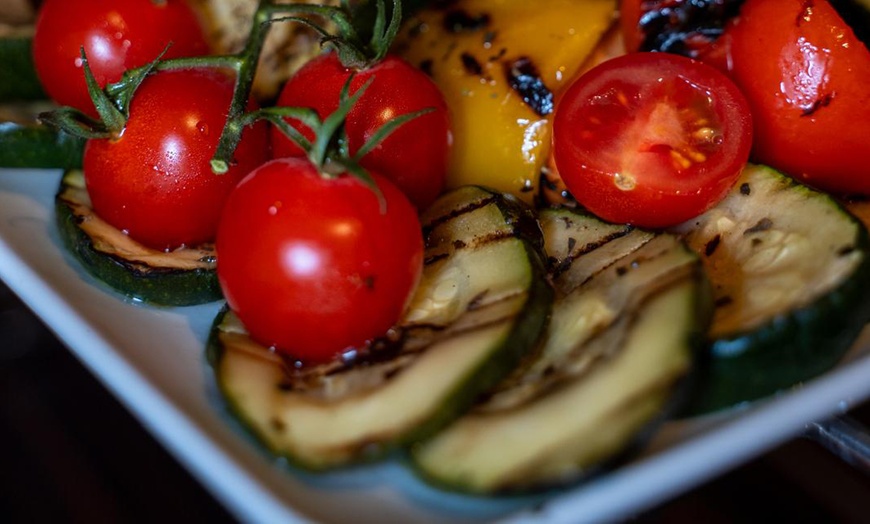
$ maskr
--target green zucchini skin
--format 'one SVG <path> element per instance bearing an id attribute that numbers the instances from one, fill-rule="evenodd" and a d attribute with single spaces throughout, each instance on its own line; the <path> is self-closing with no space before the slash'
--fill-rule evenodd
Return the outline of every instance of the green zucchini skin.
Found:
<path id="1" fill-rule="evenodd" d="M 805 257 L 817 257 L 825 249 L 837 249 L 836 257 L 853 257 L 857 259 L 848 273 L 827 290 L 800 304 L 794 305 L 743 328 L 716 332 L 716 319 L 707 363 L 698 391 L 685 411 L 684 416 L 700 415 L 755 401 L 795 387 L 828 371 L 839 363 L 870 319 L 870 301 L 866 298 L 870 285 L 870 242 L 865 225 L 830 196 L 815 191 L 768 167 L 751 165 L 722 205 L 727 207 L 729 201 L 747 201 L 742 207 L 731 205 L 732 209 L 750 210 L 759 207 L 750 201 L 756 189 L 763 186 L 765 193 L 758 197 L 770 199 L 766 204 L 773 228 L 788 232 L 790 223 L 806 220 L 814 221 L 807 231 L 821 231 L 809 242 L 820 250 L 803 253 Z M 826 247 L 827 223 L 835 223 L 838 229 L 850 231 L 850 240 L 832 248 Z M 709 238 L 702 235 L 690 242 L 701 253 L 706 265 L 713 264 L 719 248 L 708 254 Z M 820 279 L 825 275 L 802 275 L 807 283 Z M 718 292 L 716 299 L 722 307 L 725 290 Z M 715 285 L 718 278 L 715 271 L 710 271 Z M 825 210 L 825 214 L 813 214 L 815 209 Z"/>
<path id="2" fill-rule="evenodd" d="M 7 121 L 0 124 L 0 167 L 8 168 L 67 169 L 81 168 L 85 140 L 35 122 L 29 123 Z"/>
<path id="3" fill-rule="evenodd" d="M 478 396 L 510 372 L 523 357 L 534 351 L 549 318 L 553 291 L 547 280 L 545 263 L 540 249 L 541 233 L 528 206 L 513 198 L 471 185 L 443 195 L 421 218 L 426 242 L 426 258 L 422 280 L 406 314 L 394 330 L 399 339 L 374 342 L 369 356 L 348 366 L 338 361 L 294 372 L 294 366 L 251 339 L 232 312 L 222 311 L 215 320 L 206 351 L 228 409 L 261 444 L 299 469 L 319 472 L 379 460 L 411 443 L 431 435 L 467 409 Z M 439 293 L 448 288 L 459 290 L 449 300 Z M 494 224 L 496 229 L 480 226 Z"/>
<path id="4" fill-rule="evenodd" d="M 448 490 L 480 495 L 529 495 L 584 481 L 625 461 L 637 451 L 666 417 L 674 413 L 693 391 L 696 362 L 703 346 L 712 311 L 711 293 L 698 256 L 673 235 L 655 234 L 626 226 L 607 224 L 574 208 L 545 209 L 539 215 L 550 260 L 549 274 L 556 292 L 551 319 L 541 351 L 528 357 L 514 373 L 481 398 L 476 406 L 433 437 L 410 446 L 408 461 L 419 475 L 431 483 Z"/>
<path id="5" fill-rule="evenodd" d="M 209 269 L 182 269 L 150 266 L 146 264 L 129 260 L 118 254 L 111 254 L 96 248 L 92 237 L 81 228 L 82 216 L 77 214 L 64 196 L 73 172 L 68 172 L 62 180 L 55 201 L 55 218 L 61 240 L 64 246 L 91 276 L 133 301 L 142 302 L 157 306 L 190 306 L 220 300 L 223 296 L 213 264 Z"/>
<path id="6" fill-rule="evenodd" d="M 0 91 L 0 102 L 15 102 L 37 100 L 43 100 L 47 97 L 37 76 L 32 56 L 32 37 L 28 34 L 18 34 L 0 37 Z"/>

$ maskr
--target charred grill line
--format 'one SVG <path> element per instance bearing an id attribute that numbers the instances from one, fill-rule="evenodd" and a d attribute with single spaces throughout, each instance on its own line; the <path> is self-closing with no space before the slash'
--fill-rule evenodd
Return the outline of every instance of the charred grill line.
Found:
<path id="1" fill-rule="evenodd" d="M 466 214 L 482 208 L 494 203 L 497 197 L 493 195 L 488 198 L 480 200 L 470 205 L 457 209 L 453 210 L 449 213 L 442 215 L 423 225 L 423 235 L 426 240 L 427 238 L 427 244 L 432 231 L 439 226 L 464 214 Z"/>
<path id="2" fill-rule="evenodd" d="M 411 348 L 405 342 L 412 337 L 421 337 L 420 331 L 444 332 L 450 330 L 450 336 L 459 336 L 506 322 L 516 317 L 517 313 L 502 316 L 459 329 L 454 328 L 449 325 L 423 324 L 413 324 L 402 327 L 391 340 L 385 337 L 375 340 L 368 347 L 359 349 L 353 359 L 332 362 L 309 368 L 298 367 L 297 362 L 278 353 L 269 353 L 269 357 L 259 354 L 260 358 L 276 358 L 282 361 L 283 379 L 275 386 L 283 392 L 290 392 L 303 394 L 310 391 L 313 396 L 321 396 L 325 380 L 340 379 L 341 375 L 348 373 L 358 373 L 361 368 L 367 367 L 382 380 L 397 376 L 431 346 L 431 341 Z M 485 292 L 470 302 L 466 311 L 482 311 L 525 294 L 525 292 L 510 294 L 485 303 Z M 348 388 L 346 395 L 359 393 L 359 388 Z"/>
<path id="3" fill-rule="evenodd" d="M 617 350 L 624 347 L 624 340 L 638 317 L 637 312 L 653 299 L 672 287 L 692 277 L 698 266 L 689 261 L 659 275 L 645 285 L 635 288 L 624 305 L 620 309 L 620 313 L 609 324 L 602 326 L 594 333 L 559 359 L 548 359 L 539 371 L 535 371 L 528 365 L 517 370 L 474 409 L 475 413 L 504 413 L 511 410 L 521 409 L 523 405 L 557 391 L 571 382 L 595 372 L 601 366 L 620 354 Z M 658 253 L 643 259 L 652 260 L 667 253 L 666 249 Z M 520 395 L 512 401 L 509 395 Z M 517 393 L 524 386 L 527 391 Z M 576 289 L 573 293 L 584 291 Z M 579 365 L 571 366 L 572 362 Z"/>
<path id="4" fill-rule="evenodd" d="M 636 230 L 633 226 L 627 225 L 623 229 L 608 235 L 604 236 L 597 240 L 585 244 L 579 249 L 575 251 L 569 251 L 568 255 L 554 267 L 550 269 L 554 280 L 558 278 L 573 265 L 574 261 L 581 257 L 606 245 L 611 242 L 624 237 Z M 576 239 L 570 238 L 569 245 L 576 244 Z"/>

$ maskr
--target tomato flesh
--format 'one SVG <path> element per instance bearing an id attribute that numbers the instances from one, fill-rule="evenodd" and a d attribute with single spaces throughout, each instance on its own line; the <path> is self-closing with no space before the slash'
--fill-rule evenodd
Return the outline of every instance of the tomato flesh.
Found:
<path id="1" fill-rule="evenodd" d="M 138 88 L 130 105 L 129 118 L 119 138 L 89 140 L 85 148 L 83 165 L 87 187 L 95 212 L 110 224 L 147 246 L 162 250 L 214 241 L 219 216 L 226 198 L 238 181 L 268 158 L 268 138 L 266 126 L 261 123 L 245 130 L 228 172 L 222 175 L 213 174 L 210 163 L 226 120 L 234 85 L 233 76 L 217 70 L 199 69 L 160 72 L 149 76 Z"/>
<path id="2" fill-rule="evenodd" d="M 389 180 L 373 173 L 382 194 L 385 208 L 372 190 L 357 179 L 346 175 L 327 179 L 305 158 L 284 158 L 270 161 L 247 176 L 230 195 L 217 235 L 218 276 L 229 305 L 257 341 L 305 364 L 328 361 L 353 348 L 362 349 L 369 340 L 385 334 L 399 319 L 422 272 L 423 239 L 415 208 Z"/>
<path id="3" fill-rule="evenodd" d="M 154 60 L 166 49 L 165 58 L 207 55 L 209 50 L 203 31 L 195 14 L 183 0 L 170 0 L 159 2 L 144 0 L 118 2 L 110 0 L 46 0 L 40 7 L 35 29 L 33 48 L 34 63 L 39 78 L 48 95 L 59 104 L 74 107 L 96 118 L 97 114 L 87 90 L 80 51 L 83 47 L 96 80 L 101 87 L 119 80 L 125 70 L 144 65 Z"/>
<path id="4" fill-rule="evenodd" d="M 688 58 L 662 53 L 633 53 L 607 61 L 581 76 L 560 99 L 554 120 L 554 156 L 557 169 L 569 191 L 587 209 L 606 220 L 648 227 L 666 227 L 697 216 L 721 199 L 737 178 L 748 158 L 752 137 L 751 119 L 746 101 L 733 83 L 717 70 Z"/>

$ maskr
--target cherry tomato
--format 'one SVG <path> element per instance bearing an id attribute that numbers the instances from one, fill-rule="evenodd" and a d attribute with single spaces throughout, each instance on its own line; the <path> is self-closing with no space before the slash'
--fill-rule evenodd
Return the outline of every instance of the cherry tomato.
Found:
<path id="1" fill-rule="evenodd" d="M 755 130 L 754 159 L 782 170 L 811 185 L 829 192 L 870 195 L 870 163 L 867 158 L 870 144 L 870 52 L 826 0 L 747 0 L 737 20 L 724 34 L 733 78 L 745 94 L 753 111 Z"/>
<path id="2" fill-rule="evenodd" d="M 254 339 L 306 364 L 327 361 L 351 348 L 360 348 L 369 340 L 385 333 L 400 318 L 422 271 L 423 237 L 415 208 L 389 180 L 374 173 L 385 203 L 384 210 L 374 191 L 352 176 L 326 177 L 305 158 L 282 158 L 266 163 L 246 177 L 230 195 L 217 235 L 218 276 L 230 308 L 237 314 Z"/>
<path id="3" fill-rule="evenodd" d="M 735 181 L 747 161 L 752 139 L 751 118 L 747 104 L 737 87 L 718 70 L 689 58 L 665 53 L 632 53 L 604 62 L 583 75 L 570 86 L 557 105 L 554 120 L 554 156 L 557 168 L 569 191 L 583 206 L 606 220 L 648 227 L 663 227 L 673 225 L 698 215 L 719 201 Z"/>
<path id="4" fill-rule="evenodd" d="M 125 70 L 144 65 L 154 60 L 171 44 L 164 57 L 198 56 L 210 52 L 203 31 L 195 14 L 183 0 L 129 0 L 121 2 L 110 0 L 47 0 L 42 3 L 37 19 L 33 44 L 33 54 L 36 71 L 47 94 L 59 104 L 74 107 L 93 116 L 97 115 L 87 91 L 80 50 L 83 46 L 90 66 L 99 85 L 118 81 Z"/>
<path id="5" fill-rule="evenodd" d="M 246 129 L 234 156 L 234 161 L 226 175 L 217 175 L 212 172 L 210 163 L 226 119 L 234 87 L 234 78 L 221 70 L 197 69 L 159 72 L 148 76 L 133 95 L 126 127 L 117 139 L 90 139 L 85 146 L 83 165 L 87 187 L 96 213 L 109 223 L 145 245 L 158 249 L 168 249 L 184 245 L 194 245 L 214 240 L 220 211 L 228 194 L 242 177 L 268 159 L 268 136 L 265 124 Z"/>
<path id="6" fill-rule="evenodd" d="M 354 92 L 370 79 L 375 79 L 348 115 L 345 126 L 351 153 L 355 153 L 383 124 L 398 116 L 429 108 L 433 111 L 404 124 L 361 160 L 362 167 L 381 173 L 399 186 L 420 210 L 429 206 L 443 189 L 452 139 L 448 110 L 441 92 L 428 76 L 398 57 L 389 56 L 367 69 L 356 72 L 350 91 Z M 340 91 L 354 70 L 344 67 L 334 53 L 326 53 L 314 59 L 301 68 L 284 86 L 277 101 L 278 106 L 307 107 L 314 108 L 323 119 L 338 108 Z M 302 156 L 302 150 L 275 128 L 272 132 L 272 143 L 275 156 Z M 314 135 L 300 125 L 299 130 L 309 138 Z"/>

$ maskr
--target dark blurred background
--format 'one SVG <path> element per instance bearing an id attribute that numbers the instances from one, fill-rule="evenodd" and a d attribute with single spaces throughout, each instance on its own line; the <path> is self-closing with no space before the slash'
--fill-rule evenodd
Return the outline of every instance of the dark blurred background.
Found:
<path id="1" fill-rule="evenodd" d="M 156 442 L 1 282 L 0 287 L 0 522 L 202 522 L 232 522 L 232 517 Z M 870 522 L 870 476 L 851 467 L 814 442 L 803 438 L 791 441 L 760 458 L 637 517 L 635 523 L 662 522 Z M 870 427 L 870 403 L 856 407 L 849 415 Z"/>

